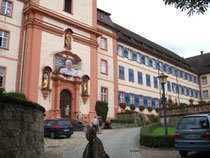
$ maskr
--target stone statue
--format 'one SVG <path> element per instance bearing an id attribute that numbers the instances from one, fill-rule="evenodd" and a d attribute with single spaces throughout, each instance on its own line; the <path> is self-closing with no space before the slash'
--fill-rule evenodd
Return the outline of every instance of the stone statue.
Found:
<path id="1" fill-rule="evenodd" d="M 66 105 L 65 112 L 65 116 L 68 117 L 69 115 L 70 110 L 69 105 Z"/>

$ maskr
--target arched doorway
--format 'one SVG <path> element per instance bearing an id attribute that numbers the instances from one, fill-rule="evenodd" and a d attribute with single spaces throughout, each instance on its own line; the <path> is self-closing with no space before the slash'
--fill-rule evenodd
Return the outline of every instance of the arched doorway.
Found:
<path id="1" fill-rule="evenodd" d="M 71 118 L 71 93 L 67 90 L 63 90 L 62 92 L 61 90 L 60 97 L 60 115 L 63 119 L 65 116 L 65 111 L 66 105 L 69 105 L 69 118 Z"/>

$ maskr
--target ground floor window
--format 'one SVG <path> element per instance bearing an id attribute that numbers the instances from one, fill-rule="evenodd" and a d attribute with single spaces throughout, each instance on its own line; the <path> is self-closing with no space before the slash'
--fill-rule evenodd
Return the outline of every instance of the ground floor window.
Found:
<path id="1" fill-rule="evenodd" d="M 3 88 L 4 87 L 4 83 L 5 69 L 4 68 L 0 68 L 0 88 Z"/>
<path id="2" fill-rule="evenodd" d="M 120 103 L 125 103 L 125 93 L 124 92 L 120 92 Z"/>
<path id="3" fill-rule="evenodd" d="M 148 105 L 150 108 L 151 104 L 151 99 L 152 98 L 148 97 Z"/>
<path id="4" fill-rule="evenodd" d="M 158 108 L 159 108 L 159 100 L 157 99 L 155 99 L 155 107 Z"/>
<path id="5" fill-rule="evenodd" d="M 143 104 L 143 96 L 139 96 L 139 105 L 142 106 Z"/>
<path id="6" fill-rule="evenodd" d="M 130 104 L 134 104 L 134 94 L 130 94 Z"/>

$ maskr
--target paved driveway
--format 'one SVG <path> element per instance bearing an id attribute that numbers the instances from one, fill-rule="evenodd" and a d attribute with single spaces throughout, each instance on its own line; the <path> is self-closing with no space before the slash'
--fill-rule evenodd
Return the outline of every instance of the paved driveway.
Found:
<path id="1" fill-rule="evenodd" d="M 102 141 L 104 145 L 105 149 L 105 151 L 109 154 L 111 158 L 140 158 L 139 149 L 137 145 L 139 139 L 140 129 L 141 128 L 126 128 L 126 129 L 106 130 L 104 130 L 102 134 L 98 135 L 98 136 Z M 87 143 L 84 144 L 66 155 L 65 158 L 82 158 L 82 155 L 85 147 Z"/>

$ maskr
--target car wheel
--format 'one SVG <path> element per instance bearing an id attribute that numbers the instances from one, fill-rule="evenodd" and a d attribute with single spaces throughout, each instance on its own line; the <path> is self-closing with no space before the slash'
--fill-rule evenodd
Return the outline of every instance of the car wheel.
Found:
<path id="1" fill-rule="evenodd" d="M 67 138 L 70 138 L 72 136 L 70 135 L 66 135 Z"/>
<path id="2" fill-rule="evenodd" d="M 52 132 L 51 131 L 50 136 L 53 140 L 55 137 L 55 136 L 54 132 Z"/>
<path id="3" fill-rule="evenodd" d="M 187 151 L 179 151 L 179 153 L 182 157 L 186 157 L 188 153 Z"/>

